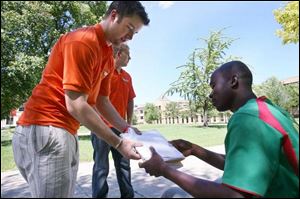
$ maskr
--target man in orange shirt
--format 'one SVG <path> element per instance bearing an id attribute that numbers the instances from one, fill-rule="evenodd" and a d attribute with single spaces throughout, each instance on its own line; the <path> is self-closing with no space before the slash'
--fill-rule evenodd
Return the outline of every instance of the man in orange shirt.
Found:
<path id="1" fill-rule="evenodd" d="M 118 151 L 113 148 L 102 139 L 98 138 L 95 134 L 91 134 L 94 151 L 93 159 L 94 157 L 94 162 L 92 180 L 92 196 L 96 198 L 103 198 L 107 197 L 108 189 L 107 178 L 109 171 L 109 164 L 108 155 L 110 150 L 111 150 L 114 161 L 119 187 L 121 195 L 121 198 L 134 198 L 134 191 L 131 184 L 131 175 L 130 164 L 129 160 L 121 155 Z M 135 92 L 134 92 L 132 84 L 131 77 L 122 67 L 126 67 L 128 63 L 130 58 L 128 45 L 122 43 L 120 47 L 114 47 L 115 69 L 112 76 L 111 85 L 110 100 L 112 104 L 120 114 L 122 118 L 127 119 L 127 123 L 131 124 L 132 117 L 133 113 Z M 116 135 L 119 135 L 121 132 L 109 124 L 108 124 Z"/>
<path id="2" fill-rule="evenodd" d="M 99 116 L 99 112 L 116 128 L 122 132 L 127 131 L 129 124 L 122 118 L 109 101 L 110 83 L 114 68 L 112 49 L 111 44 L 118 45 L 132 39 L 134 34 L 150 22 L 144 8 L 140 2 L 116 1 L 111 3 L 103 19 L 99 24 L 79 29 L 61 36 L 53 47 L 47 64 L 43 72 L 41 81 L 34 89 L 31 96 L 25 105 L 25 109 L 19 120 L 12 140 L 15 162 L 21 173 L 29 185 L 32 197 L 64 198 L 73 196 L 79 161 L 77 129 L 81 123 L 117 150 L 125 157 L 129 159 L 141 159 L 132 149 L 138 144 L 115 135 Z"/>

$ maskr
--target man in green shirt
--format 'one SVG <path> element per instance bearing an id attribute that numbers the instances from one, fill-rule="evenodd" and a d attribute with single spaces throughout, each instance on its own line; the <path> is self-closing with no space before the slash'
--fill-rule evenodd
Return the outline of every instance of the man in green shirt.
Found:
<path id="1" fill-rule="evenodd" d="M 226 155 L 218 154 L 205 149 L 197 145 L 184 140 L 175 140 L 170 142 L 186 156 L 193 155 L 224 171 L 222 178 L 222 183 L 218 183 L 194 177 L 172 168 L 165 163 L 152 147 L 152 158 L 147 161 L 140 164 L 140 168 L 145 168 L 146 172 L 155 176 L 163 176 L 177 184 L 188 193 L 195 197 L 299 197 L 299 176 L 298 172 L 299 158 L 299 133 L 293 124 L 293 121 L 287 112 L 276 106 L 270 101 L 263 97 L 257 98 L 252 89 L 252 74 L 246 65 L 239 61 L 233 61 L 224 64 L 213 72 L 211 78 L 210 85 L 212 89 L 210 96 L 213 104 L 219 112 L 229 110 L 234 113 L 230 119 L 228 126 L 228 132 L 225 139 L 225 149 Z"/>

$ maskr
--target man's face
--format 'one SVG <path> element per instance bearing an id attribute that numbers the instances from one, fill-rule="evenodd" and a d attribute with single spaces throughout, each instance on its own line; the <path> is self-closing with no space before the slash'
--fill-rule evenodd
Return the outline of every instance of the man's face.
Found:
<path id="1" fill-rule="evenodd" d="M 125 65 L 126 67 L 130 59 L 129 49 L 125 48 L 127 49 L 124 49 L 120 52 L 118 56 L 118 60 L 120 64 L 120 66 L 124 67 Z"/>
<path id="2" fill-rule="evenodd" d="M 225 79 L 221 72 L 217 70 L 212 74 L 210 82 L 210 86 L 212 89 L 212 90 L 209 96 L 211 98 L 213 106 L 215 106 L 218 111 L 223 111 L 230 110 L 233 102 L 233 95 L 232 90 L 230 86 L 230 79 Z"/>
<path id="3" fill-rule="evenodd" d="M 111 24 L 110 29 L 110 33 L 108 37 L 111 43 L 115 45 L 120 45 L 120 44 L 132 39 L 134 35 L 135 34 L 139 32 L 142 27 L 143 23 L 140 17 L 136 15 L 135 15 L 128 17 L 123 17 L 121 21 L 120 16 L 114 11 L 113 10 L 110 16 Z"/>

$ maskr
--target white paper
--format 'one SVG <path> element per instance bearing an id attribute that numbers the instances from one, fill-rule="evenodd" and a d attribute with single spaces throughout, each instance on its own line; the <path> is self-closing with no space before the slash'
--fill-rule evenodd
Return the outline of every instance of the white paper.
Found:
<path id="1" fill-rule="evenodd" d="M 156 151 L 163 159 L 166 162 L 170 162 L 183 160 L 185 158 L 181 152 L 179 151 L 164 138 L 159 132 L 155 130 L 147 131 L 143 131 L 141 135 L 136 134 L 133 129 L 129 128 L 128 133 L 123 133 L 120 135 L 124 138 L 143 143 L 143 147 L 136 147 L 137 152 L 141 155 L 143 160 L 147 160 L 151 158 L 152 154 L 150 148 L 148 147 L 153 146 Z"/>

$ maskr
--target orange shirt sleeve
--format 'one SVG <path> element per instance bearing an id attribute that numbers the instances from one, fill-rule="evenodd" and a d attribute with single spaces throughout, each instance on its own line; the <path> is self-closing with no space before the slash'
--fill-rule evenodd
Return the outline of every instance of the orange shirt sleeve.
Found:
<path id="1" fill-rule="evenodd" d="M 95 65 L 95 61 L 96 57 L 92 49 L 85 44 L 81 42 L 77 41 L 73 41 L 66 44 L 63 49 L 63 59 L 64 63 L 63 80 L 63 89 L 68 90 L 87 93 L 92 89 L 92 78 L 93 66 Z"/>

